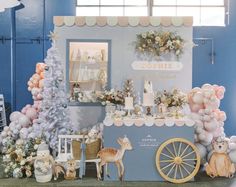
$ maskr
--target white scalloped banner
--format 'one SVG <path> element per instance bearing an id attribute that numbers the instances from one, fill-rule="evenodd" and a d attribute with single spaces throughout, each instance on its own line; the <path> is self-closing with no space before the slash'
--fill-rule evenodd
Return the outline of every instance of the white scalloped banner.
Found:
<path id="1" fill-rule="evenodd" d="M 177 119 L 171 119 L 173 118 L 167 119 L 158 119 L 150 118 L 146 119 L 142 118 L 138 119 L 113 119 L 109 117 L 106 117 L 103 122 L 104 125 L 107 126 L 111 126 L 113 125 L 118 127 L 125 126 L 129 127 L 134 125 L 138 127 L 145 126 L 146 126 L 150 127 L 154 125 L 158 127 L 166 126 L 171 127 L 175 125 L 180 127 L 182 126 L 186 126 L 191 127 L 195 125 L 195 122 L 192 120 L 187 118 Z"/>
<path id="2" fill-rule="evenodd" d="M 65 25 L 69 26 L 73 26 L 75 23 L 75 17 L 73 16 L 66 16 L 68 17 L 64 17 L 64 21 Z"/>
<path id="3" fill-rule="evenodd" d="M 133 27 L 138 26 L 150 26 L 148 25 L 154 26 L 158 26 L 162 25 L 167 27 L 172 25 L 175 26 L 192 26 L 193 22 L 193 18 L 191 17 L 128 17 L 124 16 L 120 17 L 86 17 L 80 16 L 76 17 L 72 16 L 54 16 L 53 22 L 55 26 L 60 27 L 65 25 L 66 26 L 70 27 L 75 25 L 80 27 L 85 25 L 89 26 L 93 26 L 97 25 L 102 27 L 106 25 L 111 26 L 115 26 L 117 25 L 122 27 L 131 26 Z"/>

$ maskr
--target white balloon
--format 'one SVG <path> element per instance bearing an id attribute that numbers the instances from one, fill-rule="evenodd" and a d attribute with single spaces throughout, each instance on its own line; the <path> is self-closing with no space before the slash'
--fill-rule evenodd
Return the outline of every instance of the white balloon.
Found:
<path id="1" fill-rule="evenodd" d="M 209 109 L 207 107 L 204 112 L 205 112 L 205 114 L 209 115 L 213 112 Z"/>
<path id="2" fill-rule="evenodd" d="M 206 91 L 202 94 L 204 94 L 204 97 L 209 98 L 211 97 L 211 92 L 210 91 Z"/>
<path id="3" fill-rule="evenodd" d="M 12 135 L 12 131 L 7 131 L 7 136 L 11 136 Z"/>
<path id="4" fill-rule="evenodd" d="M 200 141 L 204 141 L 206 138 L 206 136 L 204 132 L 201 133 L 201 135 L 200 133 L 198 137 Z"/>
<path id="5" fill-rule="evenodd" d="M 190 116 L 190 118 L 194 120 L 195 122 L 195 120 L 199 120 L 201 116 L 199 114 L 195 113 L 191 113 Z"/>
<path id="6" fill-rule="evenodd" d="M 201 91 L 201 88 L 197 87 L 195 87 L 191 90 L 194 92 Z"/>
<path id="7" fill-rule="evenodd" d="M 19 118 L 19 124 L 23 127 L 28 127 L 29 126 L 31 122 L 29 118 L 27 116 L 23 115 Z"/>
<path id="8" fill-rule="evenodd" d="M 199 127 L 197 127 L 195 131 L 197 134 L 203 134 L 204 132 L 203 128 Z M 200 139 L 201 141 L 201 138 Z"/>
<path id="9" fill-rule="evenodd" d="M 14 121 L 18 120 L 23 114 L 21 112 L 17 111 L 16 111 L 12 113 L 11 112 L 10 119 L 11 122 Z"/>
<path id="10" fill-rule="evenodd" d="M 212 118 L 208 115 L 204 115 L 203 117 L 203 121 L 209 122 L 211 119 Z"/>
<path id="11" fill-rule="evenodd" d="M 208 163 L 209 162 L 211 157 L 214 152 L 214 150 L 212 150 L 208 153 L 207 158 Z"/>
<path id="12" fill-rule="evenodd" d="M 16 129 L 21 130 L 21 128 L 22 128 L 20 124 L 17 124 L 16 127 Z"/>
<path id="13" fill-rule="evenodd" d="M 207 146 L 207 150 L 209 153 L 212 149 L 213 150 L 212 144 L 211 144 Z"/>
<path id="14" fill-rule="evenodd" d="M 207 83 L 205 84 L 200 88 L 205 89 L 212 89 L 212 85 L 211 85 Z"/>
<path id="15" fill-rule="evenodd" d="M 203 101 L 203 96 L 201 92 L 197 92 L 193 95 L 192 99 L 194 103 L 201 104 Z"/>
<path id="16" fill-rule="evenodd" d="M 6 132 L 7 132 L 11 129 L 7 126 L 5 126 L 3 130 Z"/>
<path id="17" fill-rule="evenodd" d="M 203 128 L 204 126 L 202 121 L 198 120 L 196 121 L 195 122 L 196 127 L 198 127 Z"/>
<path id="18" fill-rule="evenodd" d="M 236 142 L 236 136 L 231 136 L 230 138 L 230 142 Z"/>
<path id="19" fill-rule="evenodd" d="M 2 138 L 6 138 L 7 134 L 7 132 L 3 131 L 1 133 Z"/>
<path id="20" fill-rule="evenodd" d="M 207 153 L 207 151 L 206 147 L 199 143 L 197 143 L 194 145 L 198 148 L 201 159 L 204 159 Z"/>
<path id="21" fill-rule="evenodd" d="M 229 145 L 229 149 L 232 150 L 236 150 L 236 143 L 232 142 L 230 142 Z"/>
<path id="22" fill-rule="evenodd" d="M 235 163 L 236 163 L 236 150 L 232 151 L 230 151 L 229 156 L 232 162 Z"/>
<path id="23" fill-rule="evenodd" d="M 19 134 L 19 130 L 18 129 L 14 129 L 13 132 L 14 136 L 15 135 Z"/>
<path id="24" fill-rule="evenodd" d="M 216 130 L 217 128 L 217 124 L 218 124 L 216 120 L 213 120 L 209 122 L 205 122 L 204 125 L 205 129 L 209 132 L 212 132 Z"/>

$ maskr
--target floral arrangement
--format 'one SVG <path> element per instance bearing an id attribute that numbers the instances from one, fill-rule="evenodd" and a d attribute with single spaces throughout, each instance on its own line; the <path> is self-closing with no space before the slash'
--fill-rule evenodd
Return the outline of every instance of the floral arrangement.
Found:
<path id="1" fill-rule="evenodd" d="M 31 139 L 26 142 L 21 139 L 16 140 L 18 141 L 12 141 L 10 138 L 9 141 L 6 141 L 3 146 L 4 146 L 3 153 L 3 159 L 4 173 L 6 177 L 12 177 L 17 178 L 30 177 L 33 175 L 34 167 L 33 169 L 33 164 L 32 162 L 28 160 L 28 158 L 36 155 L 37 149 L 41 141 L 40 139 Z"/>
<path id="2" fill-rule="evenodd" d="M 187 95 L 179 90 L 177 89 L 173 89 L 172 91 L 168 92 L 166 90 L 163 92 L 157 92 L 155 99 L 155 103 L 158 105 L 162 103 L 166 105 L 167 108 L 175 107 L 178 108 L 183 108 L 184 105 L 187 104 Z"/>
<path id="3" fill-rule="evenodd" d="M 172 52 L 173 53 L 177 56 L 177 58 L 183 53 L 184 41 L 180 36 L 173 32 L 168 32 L 160 31 L 162 32 L 154 31 L 148 31 L 148 32 L 137 34 L 137 39 L 135 43 L 135 48 L 136 52 L 145 56 L 152 57 L 158 57 L 164 54 Z"/>
<path id="4" fill-rule="evenodd" d="M 110 91 L 106 90 L 104 92 L 97 95 L 97 99 L 102 105 L 106 105 L 111 103 L 112 104 L 123 105 L 124 103 L 124 96 L 123 92 L 118 90 L 112 89 Z"/>

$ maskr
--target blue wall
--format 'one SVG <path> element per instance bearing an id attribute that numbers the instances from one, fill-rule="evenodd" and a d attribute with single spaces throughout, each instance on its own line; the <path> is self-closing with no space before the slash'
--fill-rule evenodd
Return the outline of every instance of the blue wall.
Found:
<path id="1" fill-rule="evenodd" d="M 30 93 L 28 92 L 26 83 L 34 71 L 36 63 L 43 60 L 50 43 L 46 38 L 50 30 L 53 30 L 52 17 L 55 15 L 75 15 L 75 0 L 21 0 L 23 5 L 14 10 L 8 10 L 0 14 L 0 37 L 3 36 L 7 38 L 16 38 L 16 40 L 7 40 L 3 45 L 0 39 L 0 93 L 3 93 L 7 102 L 11 103 L 13 109 L 20 109 L 26 104 L 32 102 Z M 236 92 L 236 79 L 235 75 L 236 65 L 236 55 L 235 51 L 236 47 L 236 38 L 234 33 L 236 33 L 236 1 L 231 1 L 230 14 L 230 25 L 226 27 L 194 27 L 194 38 L 205 37 L 214 38 L 215 48 L 215 65 L 210 64 L 210 55 L 211 49 L 209 41 L 202 45 L 200 42 L 198 47 L 193 48 L 193 86 L 200 86 L 205 83 L 209 83 L 222 85 L 226 87 L 226 92 L 225 97 L 222 101 L 221 105 L 221 109 L 227 113 L 228 118 L 225 125 L 226 133 L 229 135 L 236 134 L 236 106 L 236 100 L 234 96 Z M 40 43 L 35 39 L 40 38 Z"/>
<path id="2" fill-rule="evenodd" d="M 236 78 L 235 74 L 236 68 L 236 20 L 236 1 L 231 1 L 230 10 L 230 25 L 226 27 L 194 27 L 193 37 L 208 37 L 214 39 L 215 57 L 215 63 L 213 66 L 210 62 L 211 45 L 209 41 L 204 45 L 199 44 L 200 47 L 195 47 L 193 50 L 193 87 L 200 86 L 205 83 L 217 84 L 225 86 L 226 90 L 225 96 L 221 103 L 221 110 L 225 111 L 227 115 L 227 120 L 225 124 L 225 130 L 227 135 L 231 135 L 236 134 L 236 96 Z"/>

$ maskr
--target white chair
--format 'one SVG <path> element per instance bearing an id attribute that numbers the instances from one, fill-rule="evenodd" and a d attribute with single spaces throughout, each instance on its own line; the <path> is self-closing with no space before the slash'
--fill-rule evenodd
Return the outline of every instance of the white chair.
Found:
<path id="1" fill-rule="evenodd" d="M 60 135 L 58 136 L 59 140 L 58 151 L 58 155 L 55 161 L 62 164 L 62 165 L 66 165 L 66 163 L 68 160 L 69 159 L 73 159 L 73 152 L 72 141 L 75 140 L 80 140 L 82 143 L 83 139 L 85 141 L 88 137 L 89 136 L 79 135 Z M 98 176 L 99 169 L 99 165 L 98 165 L 101 160 L 99 159 L 92 159 L 88 160 L 85 160 L 85 163 L 94 163 L 96 164 L 97 176 Z M 76 160 L 77 166 L 77 168 L 79 168 L 81 160 Z"/>
<path id="2" fill-rule="evenodd" d="M 4 98 L 2 94 L 0 94 L 0 130 L 1 132 L 6 125 L 7 125 L 6 118 L 5 107 L 4 102 Z"/>

